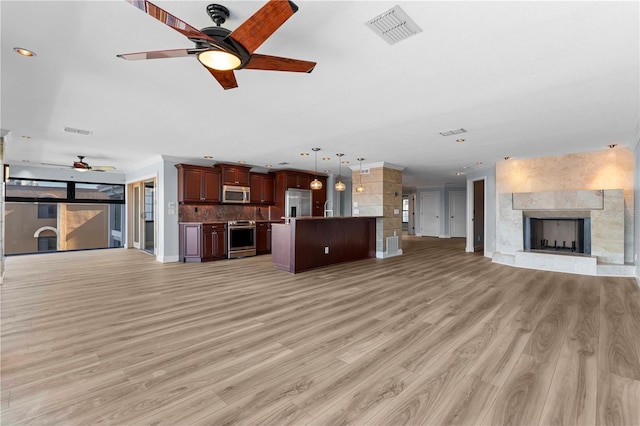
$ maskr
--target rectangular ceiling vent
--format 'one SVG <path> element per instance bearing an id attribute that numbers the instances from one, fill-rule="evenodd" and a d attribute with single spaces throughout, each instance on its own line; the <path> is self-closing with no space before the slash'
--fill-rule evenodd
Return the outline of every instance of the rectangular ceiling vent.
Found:
<path id="1" fill-rule="evenodd" d="M 396 6 L 368 21 L 366 25 L 391 45 L 410 37 L 422 31 L 422 30 L 397 4 Z"/>
<path id="2" fill-rule="evenodd" d="M 76 128 L 66 127 L 64 129 L 65 133 L 66 132 L 84 135 L 91 135 L 92 133 L 92 131 L 79 129 Z"/>
<path id="3" fill-rule="evenodd" d="M 439 133 L 443 136 L 449 136 L 453 135 L 468 132 L 463 128 L 459 128 L 461 129 L 456 129 L 443 132 L 441 132 Z"/>

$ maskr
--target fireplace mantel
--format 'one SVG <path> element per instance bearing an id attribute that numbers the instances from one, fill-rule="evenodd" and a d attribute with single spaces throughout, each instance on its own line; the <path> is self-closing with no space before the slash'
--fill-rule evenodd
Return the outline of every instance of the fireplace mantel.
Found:
<path id="1" fill-rule="evenodd" d="M 579 191 L 536 192 L 518 193 L 512 193 L 512 209 L 517 210 L 600 210 L 604 209 L 604 190 L 581 190 Z"/>

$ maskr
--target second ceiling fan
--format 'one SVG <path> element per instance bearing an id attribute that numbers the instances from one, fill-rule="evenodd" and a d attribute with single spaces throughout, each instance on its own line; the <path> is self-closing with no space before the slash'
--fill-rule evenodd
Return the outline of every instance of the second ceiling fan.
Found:
<path id="1" fill-rule="evenodd" d="M 171 58 L 195 56 L 221 85 L 225 90 L 238 87 L 234 70 L 243 69 L 266 70 L 310 73 L 315 68 L 315 62 L 258 54 L 253 52 L 267 39 L 290 17 L 299 9 L 293 2 L 284 0 L 271 0 L 237 28 L 231 31 L 220 26 L 229 17 L 229 11 L 223 6 L 214 3 L 207 6 L 207 12 L 217 26 L 198 30 L 147 0 L 126 0 L 146 13 L 181 33 L 195 43 L 195 47 L 190 49 L 178 49 L 121 54 L 116 56 L 129 60 L 137 60 Z"/>

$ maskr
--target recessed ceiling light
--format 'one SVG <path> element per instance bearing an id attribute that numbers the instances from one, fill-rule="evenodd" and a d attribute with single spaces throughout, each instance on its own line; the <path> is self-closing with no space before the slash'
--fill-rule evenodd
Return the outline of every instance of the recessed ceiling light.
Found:
<path id="1" fill-rule="evenodd" d="M 467 174 L 464 172 L 456 172 L 457 177 L 458 176 Z"/>
<path id="2" fill-rule="evenodd" d="M 340 163 L 344 164 L 349 164 L 349 161 L 345 160 Z"/>
<path id="3" fill-rule="evenodd" d="M 460 143 L 461 142 L 465 142 L 465 139 L 455 139 L 457 140 L 455 141 Z"/>
<path id="4" fill-rule="evenodd" d="M 23 56 L 32 57 L 37 55 L 32 51 L 24 48 L 22 48 L 18 47 L 14 47 L 13 51 L 14 50 L 17 53 Z"/>
<path id="5" fill-rule="evenodd" d="M 213 157 L 209 155 L 206 155 L 202 158 L 207 159 L 212 159 Z"/>
<path id="6" fill-rule="evenodd" d="M 326 169 L 325 168 L 324 173 L 331 173 L 331 170 Z"/>
<path id="7" fill-rule="evenodd" d="M 309 156 L 309 153 L 305 152 L 300 153 L 301 156 Z"/>
<path id="8" fill-rule="evenodd" d="M 26 135 L 22 135 L 21 138 L 27 140 L 31 138 L 30 136 Z"/>
<path id="9" fill-rule="evenodd" d="M 475 165 L 481 165 L 484 163 L 480 161 L 479 161 L 475 163 L 477 164 Z"/>
<path id="10" fill-rule="evenodd" d="M 615 148 L 617 145 L 618 144 L 610 144 L 607 146 L 611 149 Z"/>
<path id="11" fill-rule="evenodd" d="M 265 167 L 267 168 L 269 168 L 274 167 L 270 164 L 266 164 Z"/>
<path id="12" fill-rule="evenodd" d="M 323 157 L 322 160 L 327 161 L 332 159 L 329 157 Z"/>
<path id="13" fill-rule="evenodd" d="M 240 164 L 244 164 L 247 162 L 243 160 L 239 160 L 238 163 Z"/>

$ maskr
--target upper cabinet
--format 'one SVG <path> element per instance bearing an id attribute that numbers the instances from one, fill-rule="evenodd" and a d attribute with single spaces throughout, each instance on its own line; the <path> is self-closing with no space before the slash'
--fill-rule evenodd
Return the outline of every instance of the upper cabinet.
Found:
<path id="1" fill-rule="evenodd" d="M 306 189 L 310 189 L 310 183 L 313 179 L 313 177 L 307 173 L 292 171 L 284 171 L 285 181 L 285 187 L 288 188 Z"/>
<path id="2" fill-rule="evenodd" d="M 250 202 L 253 204 L 274 204 L 275 200 L 275 192 L 274 177 L 272 174 L 256 173 L 250 173 Z"/>
<path id="3" fill-rule="evenodd" d="M 220 192 L 220 170 L 213 167 L 185 165 L 186 164 L 179 164 L 175 166 L 178 170 L 178 201 L 181 203 L 218 203 L 221 201 Z"/>
<path id="4" fill-rule="evenodd" d="M 239 166 L 237 165 L 217 164 L 222 173 L 222 185 L 227 185 L 250 186 L 250 167 Z"/>

